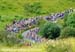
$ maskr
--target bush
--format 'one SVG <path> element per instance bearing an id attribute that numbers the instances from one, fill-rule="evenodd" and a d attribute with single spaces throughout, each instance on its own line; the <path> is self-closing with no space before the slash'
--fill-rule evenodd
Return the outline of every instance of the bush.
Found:
<path id="1" fill-rule="evenodd" d="M 66 25 L 70 27 L 74 27 L 75 29 L 75 13 L 71 13 L 73 14 L 68 15 L 66 22 Z"/>
<path id="2" fill-rule="evenodd" d="M 16 36 L 16 34 L 5 31 L 0 31 L 0 42 L 7 46 L 13 46 L 20 43 L 20 41 Z"/>
<path id="3" fill-rule="evenodd" d="M 60 31 L 59 25 L 58 27 L 56 24 L 49 22 L 47 23 L 40 28 L 40 33 L 41 33 L 43 37 L 51 39 L 55 39 L 55 38 L 59 37 L 60 33 L 61 29 Z"/>
<path id="4" fill-rule="evenodd" d="M 71 37 L 75 37 L 75 28 L 67 27 L 65 27 L 62 31 L 60 37 L 62 38 Z"/>

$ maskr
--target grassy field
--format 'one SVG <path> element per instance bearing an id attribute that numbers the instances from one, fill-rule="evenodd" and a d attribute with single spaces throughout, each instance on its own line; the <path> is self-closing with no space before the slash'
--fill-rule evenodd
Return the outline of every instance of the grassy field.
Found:
<path id="1" fill-rule="evenodd" d="M 7 47 L 3 47 L 3 45 L 0 49 L 1 52 L 47 52 L 47 47 L 48 45 L 52 45 L 52 46 L 56 47 L 56 45 L 60 45 L 60 47 L 64 45 L 62 44 L 65 44 L 71 46 L 67 49 L 71 48 L 72 52 L 75 52 L 75 38 L 65 38 L 67 39 L 55 40 L 57 41 L 51 40 L 47 41 L 49 42 L 44 42 L 40 44 L 37 44 L 30 47 L 22 46 L 24 47 L 9 47 L 11 48 Z M 58 50 L 61 51 L 61 50 L 62 49 Z M 65 45 L 64 48 L 66 47 Z M 52 49 L 53 49 L 53 48 L 52 47 Z M 55 49 L 54 48 L 54 50 L 55 50 Z M 51 50 L 51 52 L 52 52 L 52 51 Z"/>
<path id="2" fill-rule="evenodd" d="M 1 16 L 0 21 L 0 30 L 4 30 L 4 29 L 7 23 L 8 25 L 10 23 L 11 25 L 11 23 L 15 18 L 15 16 L 20 16 L 16 18 L 18 19 L 23 18 L 28 18 L 33 16 L 37 16 L 31 13 L 30 16 L 28 16 L 26 10 L 25 12 L 24 6 L 29 3 L 30 4 L 37 2 L 41 2 L 40 3 L 44 12 L 45 12 L 47 13 L 41 15 L 49 15 L 47 14 L 58 12 L 63 11 L 69 8 L 75 8 L 75 1 L 73 0 L 0 0 L 0 18 Z M 68 38 L 64 39 L 62 41 L 62 39 L 54 41 L 55 40 L 51 40 L 46 43 L 47 42 L 42 42 L 41 44 L 37 44 L 30 47 L 22 46 L 24 47 L 15 47 L 17 46 L 13 47 L 9 48 L 10 47 L 0 46 L 0 52 L 47 52 L 47 47 L 49 44 L 55 46 L 55 45 L 63 43 L 63 42 L 67 44 L 68 46 L 68 44 L 72 47 L 70 47 L 72 50 L 72 52 L 75 52 L 75 38 Z"/>
<path id="3" fill-rule="evenodd" d="M 33 4 L 31 3 L 37 2 L 41 3 L 41 5 L 44 13 L 45 11 L 46 13 L 42 15 L 48 15 L 50 13 L 59 12 L 72 7 L 73 8 L 75 8 L 74 4 L 75 6 L 75 1 L 73 0 L 62 0 L 64 1 L 60 0 L 0 0 L 0 12 L 1 20 L 3 20 L 3 22 L 0 22 L 0 24 L 3 24 L 1 25 L 0 25 L 0 29 L 4 29 L 2 28 L 6 26 L 5 25 L 11 22 L 12 22 L 12 21 L 15 17 L 13 16 L 20 16 L 16 18 L 22 18 L 34 16 L 33 14 L 30 14 L 30 16 L 27 16 L 27 12 L 25 11 L 24 6 L 28 3 L 29 4 Z"/>
<path id="4" fill-rule="evenodd" d="M 28 4 L 36 2 L 40 2 L 42 6 L 44 11 L 48 11 L 49 13 L 53 12 L 51 13 L 61 11 L 65 9 L 67 9 L 73 7 L 71 8 L 75 8 L 74 4 L 75 6 L 75 1 L 69 0 L 62 0 L 64 1 L 60 0 L 0 0 L 0 15 L 15 16 L 13 15 L 26 16 L 25 14 L 27 13 L 24 11 L 24 8 L 25 4 L 30 3 Z M 32 15 L 32 14 L 31 13 L 31 15 Z"/>
<path id="5" fill-rule="evenodd" d="M 48 15 L 50 13 L 59 12 L 72 7 L 73 8 L 75 8 L 75 1 L 73 0 L 62 0 L 64 1 L 60 0 L 0 0 L 0 12 L 1 20 L 3 20 L 3 22 L 0 22 L 0 24 L 3 24 L 1 25 L 0 25 L 0 29 L 4 29 L 2 28 L 6 26 L 5 25 L 12 22 L 12 21 L 15 17 L 13 16 L 20 16 L 16 18 L 23 18 L 28 17 L 35 16 L 37 15 L 33 15 L 31 12 L 30 16 L 28 16 L 26 10 L 25 12 L 24 7 L 27 3 L 30 4 L 37 2 L 40 2 L 44 13 L 45 12 L 47 13 L 41 15 Z"/>
<path id="6" fill-rule="evenodd" d="M 9 47 L 1 46 L 0 51 L 1 52 L 46 52 L 46 44 L 44 43 L 40 43 L 42 44 L 38 44 L 30 46 L 25 46 L 19 47 L 13 46 L 15 47 Z"/>
<path id="7" fill-rule="evenodd" d="M 62 49 L 67 48 L 67 50 L 71 49 L 71 51 L 70 52 L 75 52 L 75 38 L 65 38 L 65 39 L 60 39 L 60 40 L 53 41 L 51 40 L 48 42 L 48 44 L 52 45 L 49 47 L 54 46 L 55 48 L 54 49 L 53 48 L 51 48 L 52 52 L 65 52 L 65 51 L 62 51 Z M 54 51 L 55 49 L 56 51 Z M 53 50 L 52 49 L 53 49 Z M 68 51 L 69 52 L 69 51 Z"/>

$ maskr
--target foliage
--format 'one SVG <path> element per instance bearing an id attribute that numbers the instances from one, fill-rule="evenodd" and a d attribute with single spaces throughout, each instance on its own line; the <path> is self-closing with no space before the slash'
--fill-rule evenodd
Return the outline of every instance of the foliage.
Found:
<path id="1" fill-rule="evenodd" d="M 5 31 L 0 31 L 0 42 L 4 44 L 5 45 L 9 46 L 13 46 L 19 43 L 20 41 L 19 40 L 14 33 L 12 33 Z"/>
<path id="2" fill-rule="evenodd" d="M 73 14 L 68 15 L 66 22 L 67 27 L 68 26 L 73 27 L 75 28 L 75 13 L 71 13 Z"/>
<path id="3" fill-rule="evenodd" d="M 51 39 L 55 39 L 55 38 L 59 37 L 60 33 L 61 29 L 60 31 L 59 25 L 58 27 L 56 24 L 49 22 L 45 23 L 40 29 L 40 33 L 41 33 L 43 37 Z"/>
<path id="4" fill-rule="evenodd" d="M 75 12 L 74 12 L 70 14 L 65 16 L 64 21 L 64 26 L 65 24 L 64 29 L 63 28 L 60 36 L 60 37 L 64 38 L 71 37 L 75 37 Z"/>
<path id="5" fill-rule="evenodd" d="M 19 39 L 23 39 L 23 36 L 21 35 L 22 33 L 21 32 L 17 34 L 17 38 Z"/>

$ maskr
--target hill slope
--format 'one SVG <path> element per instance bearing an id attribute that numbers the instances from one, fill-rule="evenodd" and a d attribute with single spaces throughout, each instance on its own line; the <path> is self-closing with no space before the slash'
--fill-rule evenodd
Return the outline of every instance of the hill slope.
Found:
<path id="1" fill-rule="evenodd" d="M 0 25 L 0 29 L 4 29 L 2 28 L 5 27 L 6 24 L 12 22 L 12 21 L 15 17 L 16 16 L 20 16 L 17 18 L 19 18 L 33 16 L 37 16 L 33 14 L 32 13 L 28 16 L 26 10 L 25 12 L 24 6 L 26 6 L 26 4 L 31 4 L 37 2 L 39 2 L 41 5 L 44 12 L 46 12 L 46 13 L 42 15 L 44 15 L 54 12 L 59 12 L 64 10 L 70 8 L 70 7 L 75 8 L 74 4 L 75 6 L 75 1 L 73 0 L 62 0 L 64 1 L 60 0 L 0 0 L 0 24 L 3 24 L 1 25 Z M 39 15 L 40 15 L 40 14 L 39 13 Z M 1 22 L 1 20 L 2 20 L 2 21 Z"/>

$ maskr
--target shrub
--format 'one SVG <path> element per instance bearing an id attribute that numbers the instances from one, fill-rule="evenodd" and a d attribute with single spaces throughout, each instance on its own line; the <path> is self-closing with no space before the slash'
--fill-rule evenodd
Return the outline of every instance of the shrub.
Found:
<path id="1" fill-rule="evenodd" d="M 66 25 L 70 27 L 74 27 L 75 29 L 75 13 L 71 13 L 73 14 L 68 15 L 66 22 Z"/>
<path id="2" fill-rule="evenodd" d="M 60 37 L 62 38 L 71 37 L 75 37 L 75 28 L 67 27 L 65 27 L 62 31 Z"/>
<path id="3" fill-rule="evenodd" d="M 0 42 L 7 46 L 13 46 L 19 43 L 19 40 L 16 36 L 16 34 L 5 31 L 0 31 Z"/>
<path id="4" fill-rule="evenodd" d="M 43 37 L 51 39 L 55 39 L 55 38 L 59 37 L 60 33 L 61 30 L 60 30 L 59 26 L 53 23 L 49 22 L 48 22 L 40 28 L 40 33 L 41 33 Z"/>

